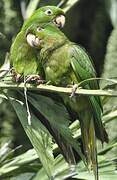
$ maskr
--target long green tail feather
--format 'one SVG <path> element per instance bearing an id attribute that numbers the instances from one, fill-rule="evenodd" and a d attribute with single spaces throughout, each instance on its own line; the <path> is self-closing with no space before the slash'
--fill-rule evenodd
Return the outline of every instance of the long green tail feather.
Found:
<path id="1" fill-rule="evenodd" d="M 88 166 L 90 170 L 93 170 L 95 176 L 95 180 L 96 180 L 100 179 L 98 177 L 98 168 L 97 155 L 95 134 L 94 125 L 94 121 L 92 117 L 91 112 L 87 111 L 80 113 L 79 117 L 80 121 L 81 131 L 82 139 L 84 151 L 87 161 Z"/>
<path id="2" fill-rule="evenodd" d="M 108 135 L 105 129 L 104 128 L 101 118 L 101 111 L 100 106 L 96 100 L 94 96 L 90 96 L 92 97 L 88 97 L 89 101 L 91 105 L 92 112 L 94 119 L 94 123 L 96 135 L 97 138 L 101 140 L 102 144 L 104 142 L 107 142 L 108 144 L 109 138 L 108 140 Z"/>

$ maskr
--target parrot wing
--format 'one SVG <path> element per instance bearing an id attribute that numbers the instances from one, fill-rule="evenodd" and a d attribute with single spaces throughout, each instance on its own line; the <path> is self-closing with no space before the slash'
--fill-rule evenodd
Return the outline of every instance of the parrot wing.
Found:
<path id="1" fill-rule="evenodd" d="M 96 144 L 95 134 L 96 132 L 96 136 L 103 142 L 105 141 L 108 142 L 108 136 L 104 128 L 102 123 L 101 118 L 102 107 L 100 98 L 97 96 L 87 96 L 86 99 L 87 102 L 88 100 L 89 107 L 83 111 L 79 113 L 78 114 L 80 122 L 82 139 L 83 143 L 84 150 L 86 155 L 88 165 L 92 167 L 95 177 L 95 179 L 98 180 L 98 168 Z M 92 64 L 88 55 L 80 46 L 74 45 L 72 46 L 71 55 L 71 59 L 70 63 L 75 75 L 78 82 L 78 83 L 83 81 L 87 79 L 94 78 L 96 77 L 96 74 Z M 84 83 L 83 88 L 90 89 L 98 89 L 99 87 L 98 82 L 95 80 L 91 81 L 88 81 Z"/>
<path id="2" fill-rule="evenodd" d="M 22 31 L 18 33 L 17 37 L 16 37 L 14 42 L 11 47 L 10 54 L 10 59 L 11 65 L 13 65 L 14 70 L 15 68 L 16 73 L 25 75 L 37 74 L 37 68 L 41 66 L 39 66 L 39 61 L 37 57 L 37 53 L 36 49 L 31 48 L 28 44 L 27 45 L 26 38 L 24 32 L 23 33 Z M 38 71 L 39 73 L 39 70 Z"/>
<path id="3" fill-rule="evenodd" d="M 77 45 L 74 45 L 72 50 L 71 57 L 71 65 L 76 77 L 78 81 L 78 83 L 87 79 L 94 78 L 96 78 L 96 73 L 90 59 L 88 54 L 86 53 L 84 49 Z M 102 107 L 101 100 L 99 96 L 91 96 L 87 98 L 90 103 L 92 112 L 94 116 L 95 120 L 95 122 L 94 123 L 97 130 L 96 131 L 96 136 L 103 142 L 101 143 L 105 142 L 103 141 L 108 142 L 108 136 L 103 126 L 101 119 L 101 114 L 103 109 Z M 83 88 L 90 89 L 99 89 L 99 85 L 96 79 L 92 81 L 88 81 L 84 83 Z"/>

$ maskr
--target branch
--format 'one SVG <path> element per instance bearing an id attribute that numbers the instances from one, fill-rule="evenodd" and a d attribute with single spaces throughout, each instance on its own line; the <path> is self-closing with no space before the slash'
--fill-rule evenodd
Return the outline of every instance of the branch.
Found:
<path id="1" fill-rule="evenodd" d="M 79 2 L 79 0 L 68 0 L 63 8 L 64 12 L 67 13 L 75 4 Z M 65 1 L 66 0 L 64 0 L 64 1 Z"/>
<path id="2" fill-rule="evenodd" d="M 61 93 L 65 93 L 69 95 L 71 95 L 72 89 L 73 88 L 58 87 L 50 85 L 46 85 L 42 84 L 44 85 L 41 84 L 36 86 L 37 85 L 27 84 L 26 85 L 27 89 L 35 91 L 45 91 L 50 92 Z M 79 89 L 77 89 L 75 94 L 78 95 L 89 95 L 102 96 L 106 96 L 117 97 L 117 93 L 115 91 L 111 90 L 100 90 L 102 89 L 96 90 L 92 90 L 77 88 Z M 24 83 L 16 84 L 17 83 L 13 83 L 9 82 L 11 83 L 0 82 L 0 88 L 3 89 L 24 89 Z"/>
<path id="3" fill-rule="evenodd" d="M 28 5 L 26 11 L 26 20 L 28 18 L 33 14 L 37 7 L 40 1 L 41 0 L 31 0 Z"/>

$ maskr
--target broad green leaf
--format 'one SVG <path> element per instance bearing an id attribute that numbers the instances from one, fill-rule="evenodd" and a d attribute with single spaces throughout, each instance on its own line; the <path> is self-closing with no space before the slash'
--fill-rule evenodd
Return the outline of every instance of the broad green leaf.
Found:
<path id="1" fill-rule="evenodd" d="M 53 165 L 54 158 L 52 152 L 52 148 L 50 148 L 52 141 L 51 143 L 51 138 L 48 132 L 38 119 L 32 114 L 31 115 L 31 120 L 32 124 L 30 125 L 28 124 L 27 117 L 27 113 L 24 104 L 22 102 L 15 99 L 10 99 L 10 101 L 24 129 L 31 142 L 35 149 L 38 155 L 40 160 L 42 163 L 45 170 L 49 177 L 53 176 L 52 175 Z"/>
<path id="2" fill-rule="evenodd" d="M 17 156 L 12 159 L 9 159 L 9 161 L 4 162 L 2 166 L 0 168 L 0 176 L 4 176 L 5 174 L 10 176 L 13 172 L 14 176 L 16 174 L 15 171 L 16 170 L 21 168 L 25 166 L 26 168 L 27 164 L 29 167 L 30 165 L 34 160 L 38 159 L 38 156 L 34 149 L 32 149 L 22 154 Z M 40 166 L 40 164 L 37 165 Z M 24 172 L 23 170 L 22 173 Z"/>
<path id="3" fill-rule="evenodd" d="M 105 156 L 98 156 L 99 168 L 99 179 L 102 180 L 108 180 L 113 179 L 111 180 L 116 180 L 117 176 L 116 171 L 116 164 L 117 166 L 116 162 L 117 158 L 116 157 L 115 161 L 110 159 L 111 160 L 107 160 Z M 74 178 L 76 178 L 86 180 L 94 180 L 94 177 L 92 172 L 85 171 L 87 170 L 83 167 L 82 163 L 83 162 L 79 163 L 77 168 L 76 171 L 78 171 L 78 175 L 74 176 Z"/>
<path id="4" fill-rule="evenodd" d="M 13 177 L 11 177 L 10 180 L 32 180 L 32 179 L 34 175 L 34 173 L 26 173 Z"/>
<path id="5" fill-rule="evenodd" d="M 77 141 L 73 138 L 71 131 L 69 128 L 69 115 L 64 105 L 57 102 L 51 98 L 44 96 L 36 94 L 30 93 L 28 93 L 28 99 L 31 104 L 40 112 L 41 112 L 44 117 L 50 122 L 51 126 L 58 130 L 58 131 L 66 141 L 66 142 L 74 148 L 78 153 L 83 161 L 85 162 L 85 158 L 81 150 L 81 148 Z"/>
<path id="6" fill-rule="evenodd" d="M 98 154 L 101 155 L 105 154 L 106 153 L 112 149 L 116 147 L 117 149 L 117 137 L 114 138 L 114 139 L 101 150 L 100 150 Z"/>
<path id="7" fill-rule="evenodd" d="M 54 180 L 66 179 L 71 177 L 76 174 L 77 174 L 75 171 L 75 167 L 71 166 L 71 167 L 65 162 L 64 158 L 60 155 L 58 155 L 55 160 L 54 163 Z M 33 180 L 43 179 L 44 180 L 49 180 L 47 176 L 46 176 L 43 168 L 39 170 L 39 171 Z"/>
<path id="8" fill-rule="evenodd" d="M 48 176 L 47 176 L 44 168 L 38 162 L 38 167 L 36 161 L 38 157 L 34 149 L 32 149 L 18 156 L 13 159 L 9 160 L 9 162 L 6 162 L 0 169 L 0 173 L 2 172 L 4 176 L 14 174 L 14 176 L 17 175 L 17 171 L 14 171 L 18 169 L 18 172 L 21 174 L 25 172 L 30 173 L 31 172 L 36 173 L 33 179 L 34 180 L 42 179 L 44 180 L 48 180 Z M 54 163 L 53 175 L 55 179 L 56 180 L 64 179 L 65 177 L 74 176 L 75 176 L 73 171 L 70 171 L 70 167 L 65 161 L 62 156 L 59 155 L 59 156 L 55 158 Z M 116 177 L 115 166 L 116 168 L 116 158 L 111 159 L 107 159 L 106 156 L 98 156 L 99 162 L 99 173 L 101 178 L 104 177 L 104 178 L 108 176 L 109 178 L 114 177 Z M 82 177 L 84 179 L 88 177 L 94 177 L 89 173 L 87 172 L 86 167 L 85 169 L 83 163 L 79 162 L 81 163 L 78 163 L 78 177 Z M 109 146 L 112 146 L 113 149 L 114 145 L 111 143 L 109 143 Z M 32 167 L 36 168 L 37 166 L 37 171 L 35 172 Z M 108 144 L 107 146 L 107 150 L 108 148 Z M 102 178 L 101 180 L 103 180 Z M 105 149 L 106 151 L 106 148 Z M 25 171 L 24 170 L 25 168 Z"/>
<path id="9" fill-rule="evenodd" d="M 112 111 L 103 116 L 103 120 L 105 124 L 108 123 L 113 120 L 116 120 L 117 116 L 117 110 L 112 110 L 114 111 L 110 110 Z"/>

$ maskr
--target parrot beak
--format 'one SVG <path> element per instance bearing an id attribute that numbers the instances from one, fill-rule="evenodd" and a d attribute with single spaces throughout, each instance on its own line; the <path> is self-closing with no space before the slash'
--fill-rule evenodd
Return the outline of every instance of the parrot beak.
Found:
<path id="1" fill-rule="evenodd" d="M 65 23 L 65 16 L 64 15 L 60 15 L 56 17 L 53 21 L 56 26 L 60 28 L 63 28 Z"/>
<path id="2" fill-rule="evenodd" d="M 38 47 L 40 44 L 40 39 L 38 38 L 33 34 L 29 33 L 29 35 L 28 33 L 26 39 L 28 44 L 32 47 Z"/>

